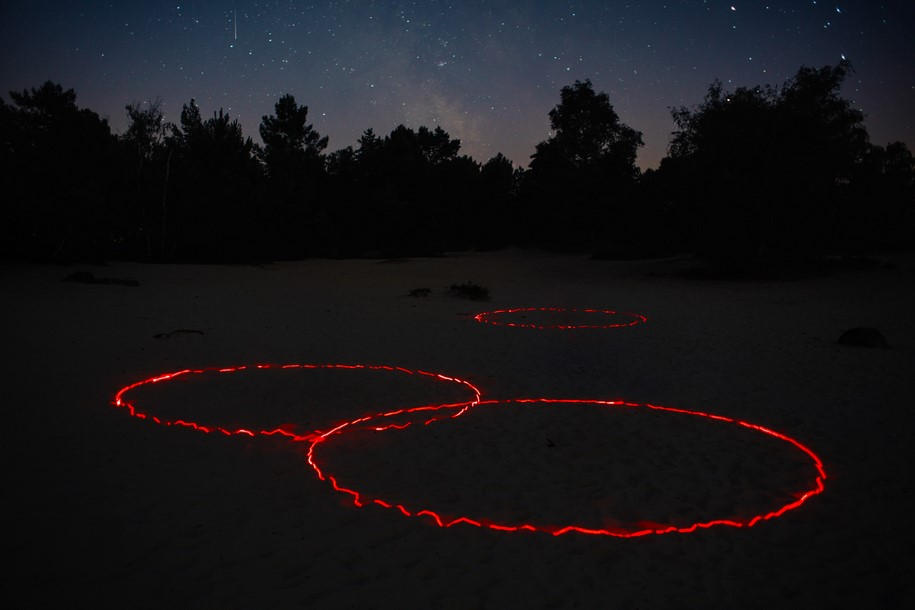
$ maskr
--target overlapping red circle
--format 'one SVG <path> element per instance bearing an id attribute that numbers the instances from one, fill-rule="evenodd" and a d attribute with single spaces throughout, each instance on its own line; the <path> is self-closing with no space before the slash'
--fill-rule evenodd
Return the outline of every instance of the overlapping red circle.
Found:
<path id="1" fill-rule="evenodd" d="M 627 538 L 674 533 L 687 533 L 718 526 L 748 528 L 781 516 L 801 506 L 812 497 L 824 492 L 826 475 L 822 461 L 810 448 L 790 436 L 757 424 L 707 412 L 618 400 L 563 398 L 525 398 L 483 401 L 480 390 L 469 381 L 448 375 L 390 365 L 293 363 L 289 364 L 258 364 L 181 370 L 162 374 L 129 384 L 118 391 L 114 398 L 114 405 L 127 411 L 132 416 L 166 426 L 186 427 L 207 433 L 216 432 L 230 436 L 282 436 L 296 442 L 307 442 L 306 461 L 319 479 L 328 483 L 336 491 L 350 496 L 356 507 L 375 506 L 392 510 L 408 517 L 421 518 L 442 528 L 463 524 L 496 531 L 513 532 L 527 531 L 548 533 L 555 536 L 571 533 Z M 574 523 L 555 525 L 525 522 L 496 522 L 480 515 L 447 518 L 431 508 L 408 507 L 395 501 L 366 495 L 349 484 L 343 484 L 319 462 L 316 451 L 322 444 L 358 428 L 382 432 L 393 429 L 401 429 L 420 423 L 427 425 L 440 420 L 460 417 L 472 408 L 501 403 L 555 405 L 570 404 L 638 408 L 669 414 L 697 417 L 730 424 L 761 433 L 785 442 L 809 457 L 816 473 L 808 488 L 796 492 L 795 500 L 771 510 L 743 518 L 720 516 L 684 525 L 671 524 L 632 528 L 597 528 Z M 287 425 L 269 429 L 227 428 L 217 424 L 196 422 L 188 419 L 165 419 L 141 410 L 127 399 L 127 393 L 140 386 L 165 382 L 184 376 L 209 373 L 220 374 L 266 369 L 283 370 L 323 369 L 380 371 L 428 377 L 438 381 L 462 385 L 472 392 L 469 401 L 446 404 L 431 404 L 399 408 L 361 416 L 335 425 L 324 431 L 317 430 L 304 434 L 294 432 Z M 489 324 L 538 329 L 613 328 L 635 326 L 648 320 L 644 315 L 594 309 L 540 308 L 515 308 L 480 313 L 475 316 L 476 321 Z M 493 318 L 521 312 L 578 312 L 606 316 L 626 316 L 629 321 L 590 325 L 541 325 L 503 321 Z"/>
<path id="2" fill-rule="evenodd" d="M 498 326 L 544 330 L 606 329 L 630 327 L 647 322 L 647 318 L 644 314 L 617 311 L 608 309 L 548 307 L 520 307 L 478 313 L 473 318 L 478 322 Z M 526 313 L 571 314 L 576 315 L 585 314 L 592 316 L 598 321 L 591 323 L 565 323 L 543 324 L 528 322 L 512 321 L 510 315 Z M 613 321 L 614 317 L 622 318 L 622 321 Z M 509 317 L 507 321 L 501 318 Z"/>
<path id="3" fill-rule="evenodd" d="M 251 370 L 360 370 L 390 372 L 399 374 L 421 376 L 444 382 L 453 383 L 465 386 L 472 393 L 469 401 L 447 405 L 456 409 L 454 416 L 458 416 L 471 406 L 478 403 L 481 398 L 480 390 L 468 381 L 439 373 L 389 365 L 367 364 L 311 363 L 269 364 L 258 364 L 188 369 L 165 373 L 130 384 L 120 389 L 114 397 L 114 406 L 127 410 L 132 416 L 166 426 L 175 426 L 193 429 L 206 433 L 218 432 L 228 436 L 239 435 L 253 437 L 259 435 L 272 436 L 277 435 L 286 437 L 294 441 L 310 441 L 320 431 L 315 431 L 304 435 L 295 433 L 283 426 L 271 429 L 226 428 L 217 424 L 199 422 L 188 419 L 165 419 L 142 410 L 125 398 L 130 391 L 145 385 L 166 382 L 184 376 L 212 373 L 225 374 Z M 375 414 L 389 417 L 405 412 L 406 408 Z M 413 407 L 411 409 L 429 409 L 436 405 Z"/>
<path id="4" fill-rule="evenodd" d="M 316 450 L 320 445 L 357 427 L 371 426 L 376 432 L 391 428 L 403 429 L 411 423 L 389 426 L 383 425 L 386 416 L 365 416 L 339 425 L 312 438 L 307 453 L 307 461 L 320 479 L 329 483 L 334 490 L 349 496 L 357 507 L 374 505 L 393 510 L 407 517 L 423 518 L 440 527 L 447 528 L 462 524 L 498 531 L 513 532 L 521 531 L 542 532 L 557 536 L 572 532 L 584 534 L 628 538 L 675 533 L 687 533 L 718 526 L 748 528 L 780 516 L 799 507 L 812 497 L 823 492 L 826 475 L 822 461 L 812 450 L 792 437 L 763 426 L 717 414 L 657 405 L 618 400 L 535 398 L 520 398 L 509 400 L 495 400 L 481 401 L 475 408 L 496 404 L 589 405 L 646 409 L 667 414 L 692 416 L 730 424 L 767 435 L 787 443 L 808 456 L 813 464 L 815 475 L 809 487 L 794 493 L 795 500 L 767 511 L 743 518 L 721 516 L 683 525 L 655 524 L 651 527 L 625 528 L 597 528 L 574 523 L 554 525 L 526 522 L 507 523 L 493 521 L 481 515 L 464 515 L 456 517 L 445 517 L 441 512 L 428 507 L 410 507 L 391 499 L 373 497 L 340 480 L 320 465 Z M 433 410 L 453 410 L 452 406 L 442 405 Z M 430 423 L 436 419 L 428 418 L 423 423 Z"/>

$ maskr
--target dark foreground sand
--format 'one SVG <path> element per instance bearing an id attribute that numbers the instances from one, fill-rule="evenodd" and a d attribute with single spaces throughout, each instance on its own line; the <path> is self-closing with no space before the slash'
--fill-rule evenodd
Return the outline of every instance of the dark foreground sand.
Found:
<path id="1" fill-rule="evenodd" d="M 25 607 L 220 608 L 736 607 L 904 607 L 912 604 L 913 398 L 915 391 L 915 270 L 906 260 L 890 268 L 849 270 L 803 279 L 746 282 L 690 279 L 672 273 L 687 264 L 674 261 L 620 263 L 511 251 L 408 261 L 311 261 L 255 267 L 114 265 L 90 268 L 99 277 L 136 278 L 140 285 L 62 283 L 75 268 L 6 266 L 1 273 L 4 332 L 5 550 L 7 590 Z M 304 462 L 303 447 L 280 439 L 219 437 L 142 422 L 110 404 L 117 388 L 163 371 L 258 362 L 349 362 L 391 364 L 444 372 L 471 380 L 490 398 L 529 396 L 629 399 L 726 414 L 789 433 L 821 455 L 828 475 L 826 491 L 797 510 L 749 529 L 722 528 L 628 540 L 570 534 L 497 533 L 463 525 L 445 529 L 377 507 L 360 509 L 317 479 Z M 526 410 L 510 404 L 429 430 L 350 435 L 322 448 L 326 466 L 372 494 L 461 514 L 481 511 L 483 517 L 548 522 L 672 521 L 752 514 L 782 500 L 812 479 L 809 460 L 782 442 L 655 414 L 607 412 L 584 408 Z M 241 427 L 291 424 L 304 431 L 399 405 L 462 400 L 467 392 L 446 384 L 366 372 L 291 371 L 255 377 L 210 375 L 136 390 L 135 399 L 152 414 Z M 485 309 L 539 305 L 612 308 L 646 313 L 649 323 L 634 328 L 590 331 L 541 331 L 479 325 L 468 315 Z M 892 345 L 888 350 L 839 347 L 836 338 L 852 326 L 878 326 Z M 493 301 L 478 303 L 446 296 L 443 289 L 466 280 L 488 286 Z M 410 289 L 430 287 L 428 298 L 408 298 Z"/>

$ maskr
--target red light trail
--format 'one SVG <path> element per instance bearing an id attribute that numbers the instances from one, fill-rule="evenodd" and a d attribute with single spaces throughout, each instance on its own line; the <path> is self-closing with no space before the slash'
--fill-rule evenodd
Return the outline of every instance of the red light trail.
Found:
<path id="1" fill-rule="evenodd" d="M 316 370 L 320 369 L 380 371 L 427 377 L 440 381 L 459 384 L 464 386 L 471 391 L 473 398 L 466 402 L 446 405 L 459 410 L 452 417 L 460 416 L 467 408 L 478 403 L 481 398 L 480 390 L 467 381 L 438 373 L 387 365 L 353 364 L 330 364 L 294 363 L 281 365 L 273 364 L 258 364 L 181 370 L 162 374 L 130 384 L 120 389 L 114 397 L 114 406 L 127 410 L 131 416 L 166 426 L 175 426 L 193 429 L 206 433 L 218 432 L 228 436 L 236 436 L 240 435 L 252 437 L 259 435 L 269 436 L 280 435 L 297 442 L 312 440 L 319 431 L 303 435 L 294 434 L 282 426 L 272 429 L 251 430 L 244 428 L 230 429 L 214 424 L 205 424 L 185 419 L 164 419 L 140 410 L 132 403 L 126 399 L 126 395 L 132 390 L 141 386 L 165 382 L 187 375 L 198 375 L 210 373 L 225 374 L 238 372 L 274 369 L 289 370 Z M 372 415 L 388 417 L 401 414 L 409 410 L 405 408 Z M 433 409 L 443 405 L 428 405 L 430 406 L 412 407 L 411 411 Z"/>
<path id="2" fill-rule="evenodd" d="M 482 401 L 480 390 L 469 381 L 444 374 L 387 365 L 294 363 L 290 364 L 257 364 L 180 370 L 162 374 L 129 384 L 117 391 L 113 405 L 127 411 L 131 416 L 169 427 L 183 427 L 207 433 L 219 433 L 229 436 L 283 436 L 294 442 L 307 442 L 306 461 L 320 480 L 328 483 L 336 491 L 349 496 L 357 507 L 376 506 L 395 511 L 406 517 L 422 518 L 442 528 L 463 524 L 503 532 L 532 531 L 558 536 L 568 533 L 628 538 L 675 533 L 688 533 L 719 526 L 749 528 L 798 508 L 811 498 L 823 492 L 826 475 L 822 461 L 812 450 L 792 437 L 760 425 L 706 412 L 618 400 L 534 398 Z M 775 509 L 745 518 L 714 518 L 685 525 L 655 524 L 633 528 L 595 528 L 573 523 L 557 526 L 532 523 L 498 523 L 483 517 L 460 516 L 448 518 L 429 508 L 410 508 L 403 504 L 372 496 L 340 483 L 316 457 L 316 448 L 357 428 L 380 432 L 403 429 L 421 421 L 423 425 L 450 418 L 456 418 L 479 406 L 496 404 L 589 405 L 648 409 L 658 412 L 704 418 L 733 425 L 764 434 L 789 444 L 809 457 L 817 473 L 811 487 L 795 494 L 796 499 Z M 127 399 L 127 394 L 138 387 L 166 382 L 184 376 L 211 374 L 219 375 L 268 369 L 279 370 L 318 370 L 323 369 L 379 371 L 427 377 L 437 381 L 462 385 L 471 391 L 472 399 L 465 402 L 406 407 L 361 416 L 335 425 L 330 423 L 325 431 L 317 430 L 304 434 L 293 433 L 288 425 L 270 429 L 227 428 L 216 424 L 206 424 L 185 419 L 164 419 L 141 410 Z M 477 314 L 474 318 L 479 323 L 537 329 L 582 329 L 631 327 L 648 321 L 645 315 L 596 309 L 575 309 L 551 307 L 505 309 Z M 628 321 L 597 324 L 565 324 L 547 325 L 502 321 L 499 317 L 523 312 L 581 313 L 605 316 L 624 316 Z M 419 413 L 424 418 L 388 423 L 391 418 Z"/>
<path id="3" fill-rule="evenodd" d="M 684 525 L 656 524 L 649 528 L 596 528 L 575 524 L 552 526 L 529 523 L 498 523 L 483 517 L 460 516 L 449 518 L 430 508 L 411 508 L 403 504 L 379 498 L 372 498 L 348 485 L 343 484 L 318 463 L 316 456 L 316 448 L 331 438 L 342 436 L 347 430 L 385 416 L 366 416 L 339 425 L 312 438 L 307 453 L 307 460 L 319 478 L 329 483 L 334 490 L 351 497 L 355 507 L 375 506 L 394 510 L 407 517 L 425 518 L 439 527 L 448 528 L 462 524 L 498 531 L 513 532 L 523 531 L 542 532 L 557 536 L 573 532 L 582 534 L 629 538 L 676 533 L 689 533 L 718 526 L 748 528 L 781 516 L 799 507 L 812 497 L 824 492 L 826 475 L 822 461 L 811 449 L 789 436 L 760 425 L 716 414 L 644 403 L 637 403 L 618 400 L 522 398 L 507 400 L 489 400 L 480 402 L 474 409 L 487 405 L 514 403 L 519 404 L 551 404 L 596 405 L 614 407 L 641 408 L 680 415 L 688 415 L 731 424 L 764 434 L 788 443 L 808 456 L 817 472 L 811 487 L 795 494 L 796 500 L 766 512 L 759 513 L 747 518 L 715 518 Z M 393 426 L 375 425 L 372 429 L 379 431 L 405 428 L 408 424 Z M 442 405 L 434 409 L 448 409 L 453 407 Z"/>
<path id="4" fill-rule="evenodd" d="M 540 330 L 556 329 L 561 330 L 590 329 L 604 329 L 630 327 L 647 322 L 647 317 L 641 314 L 624 312 L 602 309 L 585 309 L 550 307 L 524 307 L 490 311 L 477 314 L 473 317 L 477 322 L 499 326 L 505 326 L 519 328 L 528 328 Z M 518 314 L 524 314 L 527 313 L 560 313 L 579 314 L 583 313 L 598 316 L 627 318 L 625 321 L 607 321 L 590 324 L 541 324 L 526 322 L 503 321 L 498 318 Z"/>

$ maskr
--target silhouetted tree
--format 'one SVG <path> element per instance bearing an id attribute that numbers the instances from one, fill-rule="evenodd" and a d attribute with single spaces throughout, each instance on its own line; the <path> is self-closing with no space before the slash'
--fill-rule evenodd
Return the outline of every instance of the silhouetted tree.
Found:
<path id="1" fill-rule="evenodd" d="M 514 226 L 520 216 L 514 205 L 516 192 L 515 187 L 515 171 L 511 161 L 502 154 L 498 153 L 481 166 L 479 179 L 480 183 L 479 194 L 476 199 L 468 202 L 472 207 L 470 218 L 476 228 L 474 244 L 477 248 L 486 250 L 505 246 L 513 242 L 516 238 Z"/>
<path id="2" fill-rule="evenodd" d="M 873 145 L 869 147 L 862 161 L 855 167 L 853 176 L 839 201 L 836 222 L 837 250 L 858 253 L 870 250 L 893 249 L 915 249 L 915 158 L 903 142 L 893 142 L 884 147 Z"/>
<path id="3" fill-rule="evenodd" d="M 382 139 L 370 129 L 363 133 L 355 150 L 345 149 L 333 154 L 328 165 L 336 198 L 331 213 L 343 255 L 364 254 L 391 256 L 437 254 L 448 248 L 471 242 L 458 207 L 466 202 L 456 200 L 475 186 L 480 167 L 469 158 L 458 156 L 460 141 L 452 138 L 440 127 L 432 129 L 422 126 L 415 130 L 400 125 Z"/>
<path id="4" fill-rule="evenodd" d="M 250 138 L 244 138 L 240 124 L 221 109 L 210 118 L 204 121 L 195 102 L 191 100 L 182 110 L 179 127 L 174 127 L 168 143 L 173 147 L 178 161 L 173 168 L 175 176 L 170 182 L 169 233 L 174 256 L 182 259 L 222 261 L 240 261 L 263 256 L 263 230 L 266 220 L 261 210 L 259 193 L 262 180 L 262 169 L 255 155 L 255 147 Z"/>
<path id="5" fill-rule="evenodd" d="M 429 190 L 436 209 L 435 220 L 439 236 L 437 246 L 440 251 L 450 251 L 465 250 L 479 246 L 484 234 L 484 225 L 492 220 L 486 205 L 486 197 L 481 190 L 481 165 L 466 154 L 452 157 L 433 166 L 433 183 Z"/>
<path id="6" fill-rule="evenodd" d="M 420 126 L 416 133 L 416 138 L 419 149 L 426 162 L 435 167 L 456 159 L 460 150 L 460 140 L 452 139 L 440 126 L 436 126 L 434 130 L 430 130 L 426 127 Z M 396 132 L 403 132 L 399 128 Z M 395 135 L 392 133 L 392 140 Z"/>
<path id="7" fill-rule="evenodd" d="M 0 103 L 0 148 L 3 152 L 4 175 L 2 189 L 4 201 L 2 247 L 6 255 L 49 260 L 96 259 L 105 257 L 111 250 L 113 237 L 112 215 L 113 203 L 110 173 L 116 159 L 115 140 L 106 121 L 90 110 L 77 108 L 75 91 L 49 81 L 38 88 L 10 93 L 13 104 Z"/>
<path id="8" fill-rule="evenodd" d="M 387 256 L 411 254 L 431 255 L 441 252 L 445 246 L 442 233 L 446 228 L 445 223 L 444 206 L 440 199 L 443 184 L 435 181 L 435 177 L 445 163 L 454 159 L 460 147 L 459 140 L 453 140 L 439 126 L 432 130 L 422 126 L 415 131 L 400 124 L 383 140 L 376 159 L 383 172 L 376 183 L 381 189 L 374 192 L 381 207 L 376 226 L 380 230 L 377 248 Z"/>
<path id="9" fill-rule="evenodd" d="M 702 104 L 694 110 L 680 108 L 672 111 L 677 128 L 669 152 L 683 185 L 680 204 L 696 217 L 693 245 L 700 252 L 725 263 L 739 266 L 761 261 L 787 261 L 824 251 L 834 236 L 835 207 L 869 148 L 862 113 L 838 95 L 840 86 L 849 70 L 847 62 L 836 66 L 819 69 L 801 68 L 795 77 L 778 90 L 771 87 L 739 88 L 732 93 L 724 92 L 719 81 L 712 84 Z"/>
<path id="10" fill-rule="evenodd" d="M 531 165 L 532 171 L 549 161 L 561 162 L 579 169 L 596 168 L 613 171 L 618 175 L 633 178 L 639 174 L 635 164 L 637 148 L 642 145 L 641 134 L 620 121 L 610 102 L 607 93 L 595 93 L 589 79 L 563 88 L 560 93 L 561 103 L 549 112 L 551 128 L 554 133 L 547 141 L 538 144 Z"/>
<path id="11" fill-rule="evenodd" d="M 264 146 L 261 156 L 267 172 L 269 188 L 267 206 L 274 226 L 271 241 L 279 255 L 288 258 L 300 258 L 323 248 L 319 244 L 323 234 L 330 230 L 321 202 L 321 191 L 324 185 L 325 161 L 323 153 L 328 143 L 328 137 L 323 137 L 307 122 L 308 106 L 297 106 L 294 96 L 286 94 L 275 103 L 275 115 L 264 116 L 259 129 Z"/>
<path id="12" fill-rule="evenodd" d="M 260 128 L 260 133 L 264 144 L 263 157 L 270 177 L 297 172 L 309 163 L 316 168 L 323 166 L 322 155 L 328 143 L 328 137 L 323 137 L 307 122 L 308 106 L 297 106 L 294 96 L 288 94 L 281 97 L 275 105 L 275 115 L 264 115 Z"/>
<path id="13" fill-rule="evenodd" d="M 765 206 L 771 198 L 768 185 L 773 178 L 774 167 L 766 167 L 778 153 L 779 144 L 772 140 L 774 116 L 774 91 L 757 88 L 740 88 L 732 93 L 725 93 L 720 82 L 715 81 L 710 87 L 703 103 L 696 112 L 682 108 L 673 111 L 674 120 L 680 131 L 675 132 L 670 148 L 670 159 L 663 160 L 661 170 L 670 175 L 675 165 L 675 179 L 680 188 L 678 203 L 686 210 L 685 215 L 694 218 L 689 227 L 692 246 L 701 253 L 737 261 L 730 257 L 747 258 L 757 253 Z"/>
<path id="14" fill-rule="evenodd" d="M 663 159 L 658 169 L 647 169 L 640 175 L 636 196 L 637 206 L 628 217 L 638 216 L 631 226 L 633 239 L 623 241 L 619 248 L 613 248 L 611 243 L 595 254 L 603 257 L 620 259 L 664 256 L 689 251 L 690 245 L 686 238 L 689 233 L 683 228 L 689 226 L 692 220 L 678 204 L 682 181 L 679 177 L 681 169 L 670 157 Z"/>
<path id="15" fill-rule="evenodd" d="M 524 182 L 522 195 L 529 224 L 529 239 L 533 243 L 566 249 L 587 250 L 609 239 L 621 239 L 627 234 L 628 226 L 626 216 L 638 171 L 635 163 L 637 148 L 642 145 L 641 134 L 620 121 L 606 94 L 595 92 L 590 81 L 584 80 L 563 88 L 560 94 L 561 101 L 549 114 L 553 134 L 549 139 L 538 144 Z"/>
<path id="16" fill-rule="evenodd" d="M 378 223 L 382 217 L 381 206 L 377 200 L 384 174 L 384 169 L 381 164 L 381 150 L 384 140 L 377 137 L 372 129 L 367 129 L 358 140 L 356 148 L 348 147 L 328 155 L 327 165 L 333 201 L 328 201 L 329 230 L 333 232 L 326 243 L 326 254 L 333 256 L 358 256 L 377 249 Z"/>
<path id="17" fill-rule="evenodd" d="M 122 139 L 135 148 L 135 157 L 142 161 L 149 161 L 163 147 L 168 125 L 164 120 L 164 116 L 161 109 L 162 101 L 158 99 L 151 103 L 147 104 L 145 108 L 139 103 L 132 103 L 125 106 L 129 122 L 128 127 Z"/>
<path id="18" fill-rule="evenodd" d="M 161 108 L 161 99 L 145 105 L 137 103 L 127 104 L 128 128 L 120 139 L 127 165 L 125 169 L 129 176 L 125 191 L 129 191 L 133 186 L 133 192 L 128 194 L 118 223 L 121 228 L 119 245 L 121 255 L 147 259 L 160 258 L 165 255 L 168 198 L 168 183 L 171 167 L 171 150 L 166 145 L 166 137 L 171 127 L 165 120 Z"/>
<path id="19" fill-rule="evenodd" d="M 903 142 L 897 141 L 888 144 L 883 151 L 882 186 L 879 196 L 886 206 L 885 220 L 886 232 L 885 241 L 880 245 L 915 251 L 915 157 Z"/>

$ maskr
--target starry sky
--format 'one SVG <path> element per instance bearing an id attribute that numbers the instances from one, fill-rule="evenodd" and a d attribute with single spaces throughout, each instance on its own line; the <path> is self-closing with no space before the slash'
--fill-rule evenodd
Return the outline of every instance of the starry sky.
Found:
<path id="1" fill-rule="evenodd" d="M 161 99 L 167 120 L 178 121 L 182 104 L 195 97 L 205 118 L 221 107 L 240 120 L 245 133 L 259 142 L 258 125 L 280 96 L 288 92 L 309 108 L 309 121 L 330 140 L 329 151 L 353 145 L 366 127 L 383 136 L 402 123 L 411 127 L 439 125 L 462 142 L 462 151 L 482 162 L 499 152 L 525 167 L 536 143 L 549 137 L 548 111 L 558 103 L 560 88 L 589 77 L 597 90 L 606 92 L 622 121 L 644 133 L 638 163 L 643 168 L 656 167 L 666 152 L 673 127 L 669 107 L 699 104 L 713 78 L 729 87 L 784 83 L 801 66 L 835 65 L 845 56 L 855 68 L 841 92 L 864 112 L 873 143 L 902 140 L 915 149 L 915 1 L 703 0 L 621 2 L 509 1 L 215 1 L 2 1 L 0 11 L 3 52 L 0 61 L 0 94 L 35 86 L 49 79 L 77 91 L 77 104 L 97 111 L 120 133 L 126 128 L 125 103 Z"/>

